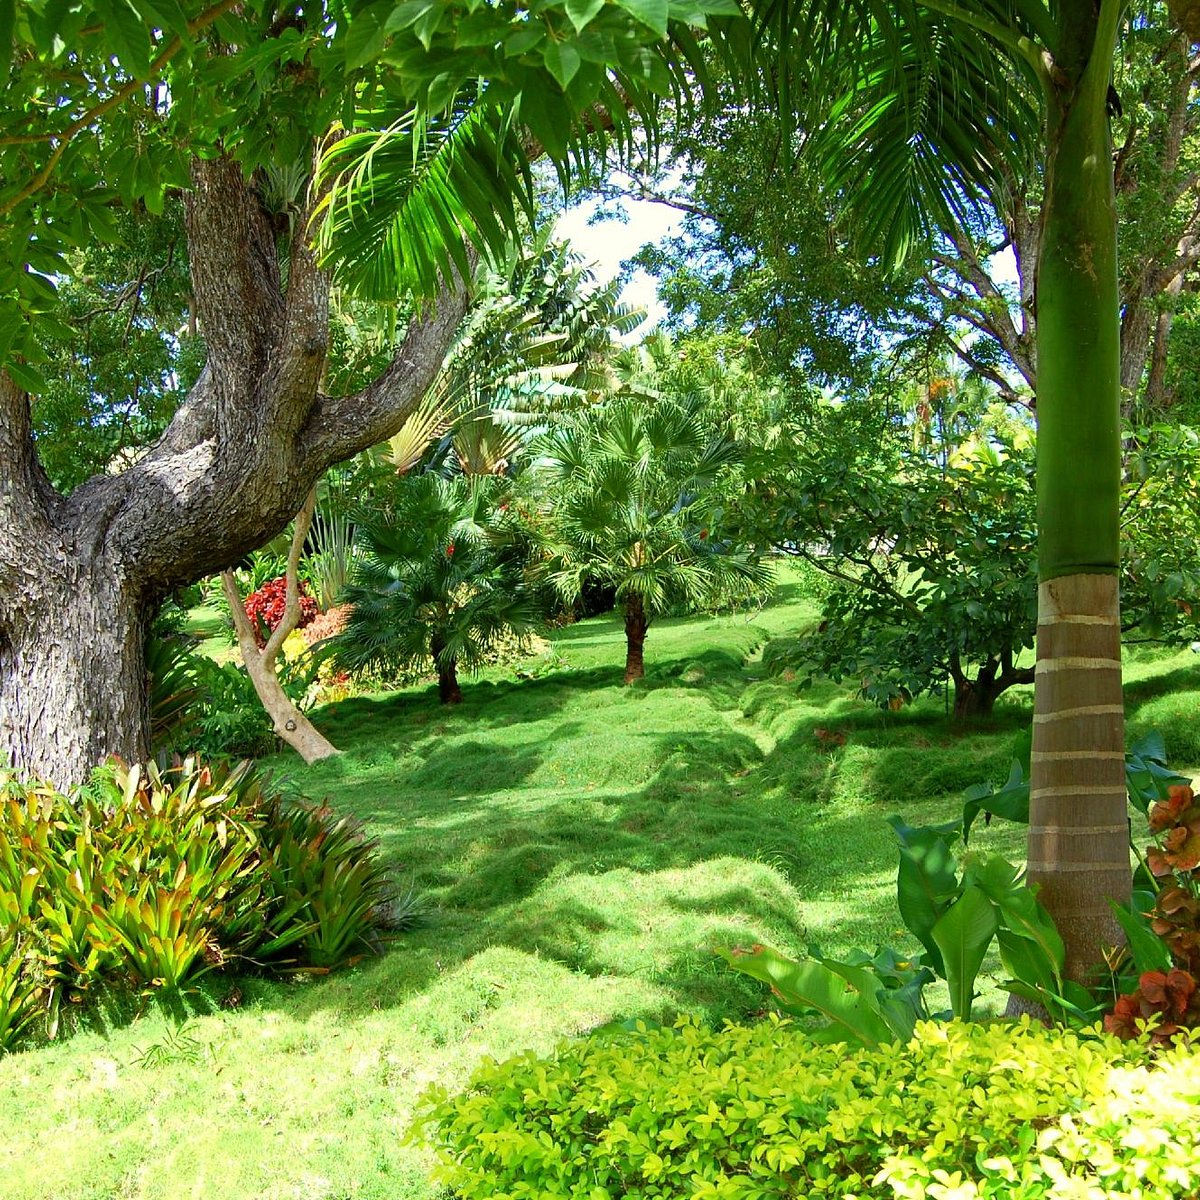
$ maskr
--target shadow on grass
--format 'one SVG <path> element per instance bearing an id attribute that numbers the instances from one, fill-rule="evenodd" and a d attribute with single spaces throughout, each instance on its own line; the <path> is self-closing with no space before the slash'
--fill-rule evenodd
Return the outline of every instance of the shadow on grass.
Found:
<path id="1" fill-rule="evenodd" d="M 1184 667 L 1128 682 L 1124 689 L 1127 708 L 1132 716 L 1140 706 L 1153 699 L 1175 694 L 1200 691 L 1200 662 L 1194 667 Z"/>
<path id="2" fill-rule="evenodd" d="M 735 982 L 710 952 L 713 942 L 768 941 L 794 949 L 811 937 L 830 953 L 895 941 L 895 842 L 884 818 L 894 811 L 919 824 L 957 816 L 966 786 L 1006 776 L 1015 741 L 1030 719 L 1024 703 L 1003 704 L 988 721 L 956 727 L 933 700 L 892 714 L 869 708 L 832 683 L 801 691 L 783 679 L 767 678 L 738 651 L 697 638 L 651 668 L 646 679 L 630 689 L 620 685 L 620 663 L 576 666 L 537 679 L 473 683 L 462 706 L 441 709 L 429 691 L 345 702 L 327 724 L 348 753 L 307 773 L 302 785 L 365 818 L 403 881 L 425 895 L 432 907 L 426 925 L 400 937 L 382 958 L 361 962 L 347 984 L 334 975 L 319 987 L 256 984 L 262 1004 L 300 995 L 305 1008 L 393 1009 L 415 1003 L 431 986 L 500 948 L 548 960 L 599 981 L 619 975 L 652 980 L 678 1009 L 703 1009 L 710 1018 L 741 1015 L 762 1005 L 762 992 Z M 1146 703 L 1195 680 L 1191 672 L 1171 671 L 1131 686 L 1131 702 Z M 594 645 L 611 652 L 615 620 L 562 630 L 567 648 Z"/>

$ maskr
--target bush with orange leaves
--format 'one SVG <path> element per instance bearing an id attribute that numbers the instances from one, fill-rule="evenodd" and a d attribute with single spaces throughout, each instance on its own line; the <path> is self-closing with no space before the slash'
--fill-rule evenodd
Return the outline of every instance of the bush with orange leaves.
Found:
<path id="1" fill-rule="evenodd" d="M 1149 809 L 1149 828 L 1158 840 L 1147 852 L 1146 865 L 1156 880 L 1162 881 L 1155 903 L 1147 914 L 1151 928 L 1170 953 L 1171 970 L 1142 972 L 1135 991 L 1118 999 L 1111 1014 L 1105 1017 L 1105 1029 L 1122 1037 L 1137 1037 L 1139 1023 L 1157 1022 L 1150 1034 L 1155 1041 L 1170 1042 L 1181 1029 L 1200 1027 L 1200 829 L 1200 804 L 1189 785 L 1170 786 L 1167 797 Z"/>

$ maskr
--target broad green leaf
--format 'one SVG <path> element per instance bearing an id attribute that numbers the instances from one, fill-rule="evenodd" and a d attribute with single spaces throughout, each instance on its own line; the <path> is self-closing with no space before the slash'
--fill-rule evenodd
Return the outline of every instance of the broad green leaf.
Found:
<path id="1" fill-rule="evenodd" d="M 4 367 L 14 382 L 25 391 L 33 395 L 39 395 L 44 393 L 48 386 L 45 379 L 38 370 L 26 363 L 11 361 Z"/>
<path id="2" fill-rule="evenodd" d="M 931 936 L 931 931 L 957 893 L 959 885 L 956 861 L 950 846 L 957 826 L 915 828 L 908 826 L 896 816 L 889 820 L 900 842 L 900 856 L 897 878 L 897 896 L 899 911 L 906 926 L 922 943 L 929 955 L 929 964 L 939 975 L 944 974 L 941 951 Z"/>
<path id="3" fill-rule="evenodd" d="M 1163 734 L 1158 730 L 1151 730 L 1144 735 L 1131 745 L 1128 751 L 1129 756 L 1136 756 L 1165 766 L 1167 762 L 1167 751 Z"/>
<path id="4" fill-rule="evenodd" d="M 1167 945 L 1149 927 L 1147 920 L 1138 910 L 1139 906 L 1135 903 L 1131 908 L 1127 908 L 1110 899 L 1109 904 L 1127 937 L 1130 954 L 1139 975 L 1149 971 L 1169 972 L 1173 965 Z"/>
<path id="5" fill-rule="evenodd" d="M 565 7 L 566 14 L 577 32 L 582 32 L 586 27 L 603 8 L 606 0 L 566 0 Z"/>
<path id="6" fill-rule="evenodd" d="M 153 25 L 171 35 L 177 35 L 186 42 L 191 42 L 192 36 L 189 31 L 188 18 L 178 0 L 134 0 L 134 4 L 142 16 L 147 25 Z"/>
<path id="7" fill-rule="evenodd" d="M 1059 991 L 1061 981 L 1049 967 L 1048 960 L 1034 942 L 1019 936 L 1003 926 L 996 933 L 1001 962 L 1005 970 L 1012 979 L 1027 986 L 1040 989 L 1049 994 Z"/>
<path id="8" fill-rule="evenodd" d="M 618 4 L 643 24 L 660 36 L 666 36 L 669 12 L 668 0 L 617 0 Z"/>
<path id="9" fill-rule="evenodd" d="M 138 12 L 128 0 L 102 0 L 96 7 L 104 22 L 106 36 L 110 38 L 117 55 L 125 69 L 138 78 L 145 78 L 149 72 L 151 42 L 149 30 Z"/>
<path id="10" fill-rule="evenodd" d="M 549 42 L 543 50 L 543 60 L 547 68 L 565 92 L 581 66 L 581 58 L 574 46 L 565 42 Z"/>
<path id="11" fill-rule="evenodd" d="M 963 838 L 965 844 L 968 840 L 971 827 L 980 814 L 984 812 L 1023 824 L 1029 824 L 1029 780 L 1021 762 L 1014 758 L 1011 765 L 1009 777 L 999 790 L 993 790 L 989 782 L 975 785 L 964 793 L 963 824 Z"/>
<path id="12" fill-rule="evenodd" d="M 836 972 L 824 963 L 809 959 L 794 962 L 770 948 L 759 946 L 752 953 L 735 953 L 718 949 L 718 953 L 736 970 L 768 984 L 785 1011 L 807 1015 L 815 1012 L 830 1021 L 831 1029 L 840 1039 L 869 1046 L 892 1042 L 896 1038 L 879 1012 L 875 992 L 879 984 L 869 972 L 843 966 Z M 849 981 L 852 974 L 857 983 Z"/>
<path id="13" fill-rule="evenodd" d="M 972 881 L 1000 910 L 1001 927 L 997 936 L 1002 963 L 1010 974 L 1020 981 L 1043 988 L 1049 994 L 1058 995 L 1062 992 L 1065 955 L 1063 942 L 1050 916 L 1038 902 L 1033 891 L 1021 881 L 1020 871 L 996 855 L 990 858 L 972 873 Z"/>
<path id="14" fill-rule="evenodd" d="M 385 19 L 391 9 L 384 4 L 375 4 L 355 12 L 349 23 L 344 42 L 343 49 L 348 67 L 353 70 L 359 68 L 376 57 L 386 42 L 388 27 Z"/>
<path id="15" fill-rule="evenodd" d="M 991 942 L 999 927 L 998 912 L 990 899 L 976 886 L 968 886 L 958 900 L 941 916 L 930 935 L 941 951 L 954 1016 L 969 1021 L 974 997 L 974 984 Z"/>
<path id="16" fill-rule="evenodd" d="M 13 55 L 13 40 L 16 10 L 15 0 L 0 0 L 0 82 L 7 82 Z"/>

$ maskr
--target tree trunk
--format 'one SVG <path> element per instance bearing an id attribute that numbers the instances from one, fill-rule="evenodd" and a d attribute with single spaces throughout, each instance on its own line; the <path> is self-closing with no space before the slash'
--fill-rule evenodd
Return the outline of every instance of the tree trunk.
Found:
<path id="1" fill-rule="evenodd" d="M 430 654 L 433 660 L 438 677 L 439 699 L 442 704 L 457 704 L 462 703 L 463 697 L 457 676 L 457 661 L 455 657 L 445 655 L 445 641 L 439 632 L 434 632 L 430 639 Z"/>
<path id="2" fill-rule="evenodd" d="M 240 650 L 249 676 L 278 736 L 300 754 L 307 765 L 340 753 L 292 702 L 281 685 L 277 670 L 278 656 L 289 634 L 298 627 L 301 612 L 298 573 L 299 560 L 309 529 L 316 497 L 315 488 L 310 493 L 296 518 L 286 570 L 287 600 L 284 616 L 260 651 L 232 570 L 223 572 L 222 582 L 232 613 Z"/>
<path id="3" fill-rule="evenodd" d="M 444 662 L 438 661 L 438 672 L 439 699 L 442 704 L 460 704 L 464 698 L 458 681 L 456 667 L 456 660 L 452 658 Z"/>
<path id="4" fill-rule="evenodd" d="M 1080 980 L 1121 937 L 1107 902 L 1128 900 L 1131 884 L 1126 808 L 1118 594 L 1120 451 L 1120 341 L 1115 202 L 1106 100 L 1120 4 L 1104 0 L 1098 15 L 1088 6 L 1073 6 L 1063 43 L 1079 53 L 1078 62 L 1059 64 L 1064 77 L 1051 84 L 1044 225 L 1038 277 L 1038 453 L 1039 599 L 1028 874 L 1064 938 L 1069 976 Z"/>
<path id="5" fill-rule="evenodd" d="M 626 685 L 644 677 L 644 645 L 648 624 L 642 597 L 635 593 L 630 592 L 626 597 L 625 608 L 625 628 L 627 651 L 624 679 Z"/>
<path id="6" fill-rule="evenodd" d="M 469 290 L 456 279 L 412 322 L 384 373 L 355 394 L 331 397 L 319 391 L 328 347 L 328 283 L 307 245 L 308 213 L 298 214 L 284 278 L 277 235 L 256 191 L 232 160 L 218 157 L 194 162 L 185 211 L 196 314 L 208 353 L 206 366 L 159 441 L 123 472 L 96 476 L 65 497 L 52 487 L 36 457 L 28 395 L 0 370 L 0 751 L 22 772 L 47 773 L 60 787 L 80 782 L 97 762 L 113 752 L 138 760 L 149 754 L 148 692 L 144 659 L 147 618 L 167 592 L 230 566 L 284 528 L 324 470 L 393 435 L 433 382 L 467 307 Z"/>
<path id="7" fill-rule="evenodd" d="M 969 679 L 958 664 L 957 656 L 952 656 L 951 671 L 954 687 L 953 720 L 960 721 L 992 716 L 996 699 L 1014 685 L 1034 683 L 1035 677 L 1033 669 L 1014 667 L 1011 650 L 1006 650 L 996 659 L 990 660 L 981 667 L 974 680 Z"/>
<path id="8" fill-rule="evenodd" d="M 961 683 L 956 683 L 954 691 L 953 718 L 956 722 L 988 717 L 992 715 L 996 694 L 994 688 L 980 681 L 972 681 L 964 679 Z"/>
<path id="9" fill-rule="evenodd" d="M 87 569 L 69 562 L 43 563 L 30 571 L 20 615 L 8 621 L 0 634 L 0 755 L 25 773 L 48 779 L 61 789 L 81 781 L 89 768 L 115 753 L 129 761 L 144 761 L 149 755 L 149 708 L 145 642 L 152 611 L 126 592 L 103 560 Z"/>

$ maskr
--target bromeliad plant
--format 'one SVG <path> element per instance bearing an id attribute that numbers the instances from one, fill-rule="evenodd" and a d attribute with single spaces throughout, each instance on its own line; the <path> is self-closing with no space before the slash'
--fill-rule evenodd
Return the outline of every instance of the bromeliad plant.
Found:
<path id="1" fill-rule="evenodd" d="M 191 759 L 169 770 L 125 765 L 115 760 L 95 771 L 86 786 L 67 796 L 46 785 L 23 783 L 10 771 L 0 772 L 0 1049 L 8 1049 L 40 1022 L 50 1037 L 56 1034 L 64 1001 L 81 1004 L 103 987 L 131 988 L 147 993 L 175 993 L 215 968 L 232 965 L 329 970 L 379 946 L 379 931 L 392 898 L 392 887 L 375 848 L 354 823 L 327 808 L 286 799 L 248 765 L 205 767 Z"/>
<path id="2" fill-rule="evenodd" d="M 1089 990 L 1064 977 L 1064 942 L 1019 870 L 999 856 L 955 851 L 964 831 L 961 820 L 936 827 L 910 827 L 896 817 L 889 819 L 899 841 L 898 906 L 904 924 L 923 946 L 919 955 L 902 956 L 889 947 L 870 955 L 860 951 L 841 963 L 810 949 L 808 957 L 796 962 L 766 946 L 718 951 L 737 970 L 769 984 L 782 1010 L 795 1015 L 824 1018 L 826 1025 L 817 1038 L 873 1045 L 910 1039 L 919 1021 L 930 1019 L 924 988 L 941 978 L 949 990 L 950 1011 L 931 1015 L 971 1020 L 976 981 L 994 941 L 1009 978 L 1003 985 L 1008 991 L 1044 1005 L 1056 1019 L 1085 1023 L 1098 1019 L 1100 1011 Z"/>

